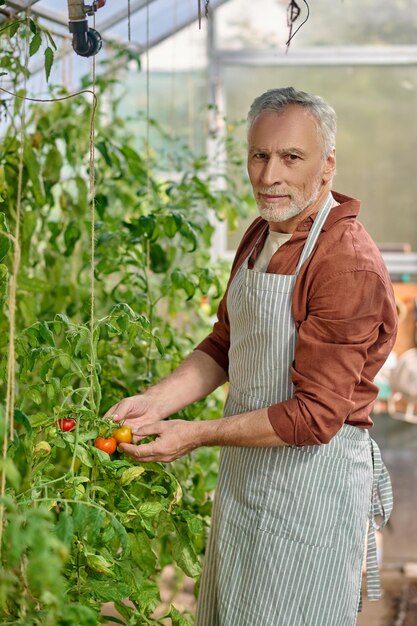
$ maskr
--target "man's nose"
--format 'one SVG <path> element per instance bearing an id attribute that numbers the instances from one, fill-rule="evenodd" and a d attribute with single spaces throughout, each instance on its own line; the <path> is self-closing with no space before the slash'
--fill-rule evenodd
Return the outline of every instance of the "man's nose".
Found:
<path id="1" fill-rule="evenodd" d="M 282 165 L 279 158 L 272 157 L 268 159 L 265 163 L 263 168 L 261 177 L 262 183 L 266 186 L 271 186 L 283 183 L 282 182 Z"/>

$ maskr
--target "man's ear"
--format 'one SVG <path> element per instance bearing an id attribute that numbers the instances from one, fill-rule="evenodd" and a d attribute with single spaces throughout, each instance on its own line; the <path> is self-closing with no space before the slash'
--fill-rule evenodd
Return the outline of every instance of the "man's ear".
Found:
<path id="1" fill-rule="evenodd" d="M 325 166 L 323 172 L 323 182 L 326 183 L 332 179 L 335 174 L 336 170 L 336 150 L 337 149 L 333 148 L 327 157 L 325 161 Z"/>

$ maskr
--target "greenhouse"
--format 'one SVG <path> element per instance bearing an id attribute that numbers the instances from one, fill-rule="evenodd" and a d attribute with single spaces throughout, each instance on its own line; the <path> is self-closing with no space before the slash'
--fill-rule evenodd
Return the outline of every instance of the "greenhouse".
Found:
<path id="1" fill-rule="evenodd" d="M 417 622 L 417 538 L 415 472 L 417 453 L 417 124 L 417 0 L 0 0 L 0 624 L 35 626 L 415 626 Z"/>

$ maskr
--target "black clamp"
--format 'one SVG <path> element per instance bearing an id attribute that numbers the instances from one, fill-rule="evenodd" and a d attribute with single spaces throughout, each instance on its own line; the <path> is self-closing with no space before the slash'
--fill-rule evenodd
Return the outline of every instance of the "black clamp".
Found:
<path id="1" fill-rule="evenodd" d="M 68 0 L 69 20 L 69 30 L 72 35 L 72 47 L 77 54 L 84 57 L 88 57 L 96 55 L 100 50 L 102 46 L 102 39 L 100 33 L 96 30 L 88 26 L 87 16 L 92 15 L 100 8 L 104 5 L 106 0 L 95 0 L 91 5 L 85 5 L 83 0 Z"/>

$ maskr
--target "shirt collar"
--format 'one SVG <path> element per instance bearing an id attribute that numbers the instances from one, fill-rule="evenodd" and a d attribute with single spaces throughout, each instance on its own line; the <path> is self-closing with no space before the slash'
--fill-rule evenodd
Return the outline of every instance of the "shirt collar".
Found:
<path id="1" fill-rule="evenodd" d="M 322 228 L 323 231 L 327 231 L 337 222 L 342 219 L 350 218 L 356 218 L 360 210 L 360 201 L 345 195 L 339 193 L 335 191 L 331 191 L 332 195 L 335 201 L 339 203 L 339 205 L 332 208 Z M 309 231 L 318 213 L 317 211 L 298 224 L 295 232 Z"/>

